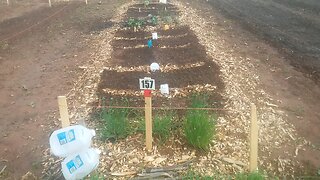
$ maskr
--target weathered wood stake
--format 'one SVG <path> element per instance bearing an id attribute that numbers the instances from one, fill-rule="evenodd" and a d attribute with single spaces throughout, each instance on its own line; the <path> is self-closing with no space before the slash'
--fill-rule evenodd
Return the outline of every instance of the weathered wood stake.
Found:
<path id="1" fill-rule="evenodd" d="M 52 7 L 51 0 L 48 0 L 49 6 L 50 7 Z"/>
<path id="2" fill-rule="evenodd" d="M 65 96 L 58 96 L 58 101 L 60 116 L 61 123 L 63 128 L 66 127 L 70 126 L 70 124 L 68 110 L 66 98 Z"/>
<path id="3" fill-rule="evenodd" d="M 146 149 L 149 151 L 153 150 L 152 149 L 152 105 L 151 90 L 146 90 L 144 91 L 145 103 L 145 115 L 146 133 Z"/>
<path id="4" fill-rule="evenodd" d="M 258 133 L 257 116 L 256 108 L 255 104 L 252 103 L 251 106 L 251 117 L 250 134 L 250 152 L 249 171 L 252 172 L 257 171 L 258 165 Z"/>

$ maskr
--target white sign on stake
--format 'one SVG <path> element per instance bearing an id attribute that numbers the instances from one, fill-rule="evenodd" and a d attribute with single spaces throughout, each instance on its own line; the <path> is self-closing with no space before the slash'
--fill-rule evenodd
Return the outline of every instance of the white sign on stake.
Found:
<path id="1" fill-rule="evenodd" d="M 158 35 L 157 32 L 153 32 L 155 33 L 152 33 L 152 39 L 154 40 L 158 39 Z"/>
<path id="2" fill-rule="evenodd" d="M 151 77 L 146 77 L 143 79 L 139 79 L 140 89 L 143 90 L 155 90 L 155 80 L 150 78 Z"/>

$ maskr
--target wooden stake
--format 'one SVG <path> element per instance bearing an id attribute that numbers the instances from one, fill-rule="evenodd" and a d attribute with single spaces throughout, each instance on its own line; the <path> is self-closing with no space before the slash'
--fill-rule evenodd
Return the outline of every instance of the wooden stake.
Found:
<path id="1" fill-rule="evenodd" d="M 85 0 L 85 3 L 88 4 L 88 0 Z"/>
<path id="2" fill-rule="evenodd" d="M 146 133 L 146 149 L 149 151 L 153 150 L 152 149 L 152 105 L 151 90 L 146 90 L 144 91 L 145 101 L 145 115 Z"/>
<path id="3" fill-rule="evenodd" d="M 63 128 L 69 126 L 70 126 L 70 124 L 68 110 L 66 98 L 65 96 L 58 96 L 58 101 L 60 116 L 61 123 Z"/>
<path id="4" fill-rule="evenodd" d="M 51 0 L 48 0 L 49 6 L 50 7 L 52 7 Z"/>
<path id="5" fill-rule="evenodd" d="M 9 7 L 10 3 L 9 0 L 7 0 L 7 4 Z"/>
<path id="6" fill-rule="evenodd" d="M 252 103 L 251 106 L 251 118 L 250 135 L 250 152 L 249 171 L 252 172 L 253 172 L 257 171 L 258 159 L 258 133 L 257 116 L 256 108 L 255 104 Z"/>

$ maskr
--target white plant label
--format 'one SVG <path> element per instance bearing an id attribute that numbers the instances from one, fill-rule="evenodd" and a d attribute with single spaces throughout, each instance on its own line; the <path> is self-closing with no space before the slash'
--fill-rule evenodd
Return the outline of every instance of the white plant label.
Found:
<path id="1" fill-rule="evenodd" d="M 143 90 L 155 90 L 155 80 L 150 78 L 151 77 L 146 77 L 143 79 L 139 79 L 140 89 Z"/>
<path id="2" fill-rule="evenodd" d="M 158 40 L 158 35 L 155 31 L 155 33 L 152 33 L 152 39 L 156 40 L 157 38 Z"/>

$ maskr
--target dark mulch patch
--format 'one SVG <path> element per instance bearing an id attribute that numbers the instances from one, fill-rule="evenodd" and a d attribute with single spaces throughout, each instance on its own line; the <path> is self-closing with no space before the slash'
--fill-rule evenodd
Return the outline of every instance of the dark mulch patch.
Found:
<path id="1" fill-rule="evenodd" d="M 125 67 L 138 66 L 149 64 L 151 64 L 154 60 L 155 62 L 154 57 L 152 51 L 148 48 L 138 48 L 136 49 L 125 49 L 127 50 L 121 49 L 114 49 L 113 53 L 112 54 L 112 58 L 110 62 L 111 64 L 109 65 L 120 65 Z"/>
<path id="2" fill-rule="evenodd" d="M 123 89 L 134 90 L 139 90 L 139 86 L 138 82 L 139 78 L 148 77 L 153 77 L 156 81 L 156 88 L 159 88 L 160 84 L 168 84 L 172 88 L 181 88 L 189 86 L 187 85 L 206 84 L 210 84 L 218 87 L 218 89 L 224 87 L 219 76 L 219 69 L 215 63 L 211 62 L 207 62 L 206 64 L 202 66 L 185 69 L 181 69 L 165 73 L 161 72 L 155 73 L 150 74 L 146 72 L 119 72 L 107 70 L 103 71 L 99 88 Z"/>
<path id="3" fill-rule="evenodd" d="M 132 28 L 131 29 L 127 28 L 129 29 L 123 29 L 119 30 L 115 33 L 115 37 L 133 38 L 138 38 L 151 37 L 151 34 L 148 32 L 141 30 L 136 31 L 138 32 L 134 32 Z"/>
<path id="4" fill-rule="evenodd" d="M 162 29 L 158 30 L 158 34 L 166 36 L 169 35 L 173 36 L 187 34 L 185 33 L 192 34 L 193 34 L 192 30 L 189 30 L 191 29 L 187 26 L 174 26 L 176 27 L 172 27 L 168 30 L 164 30 Z"/>

